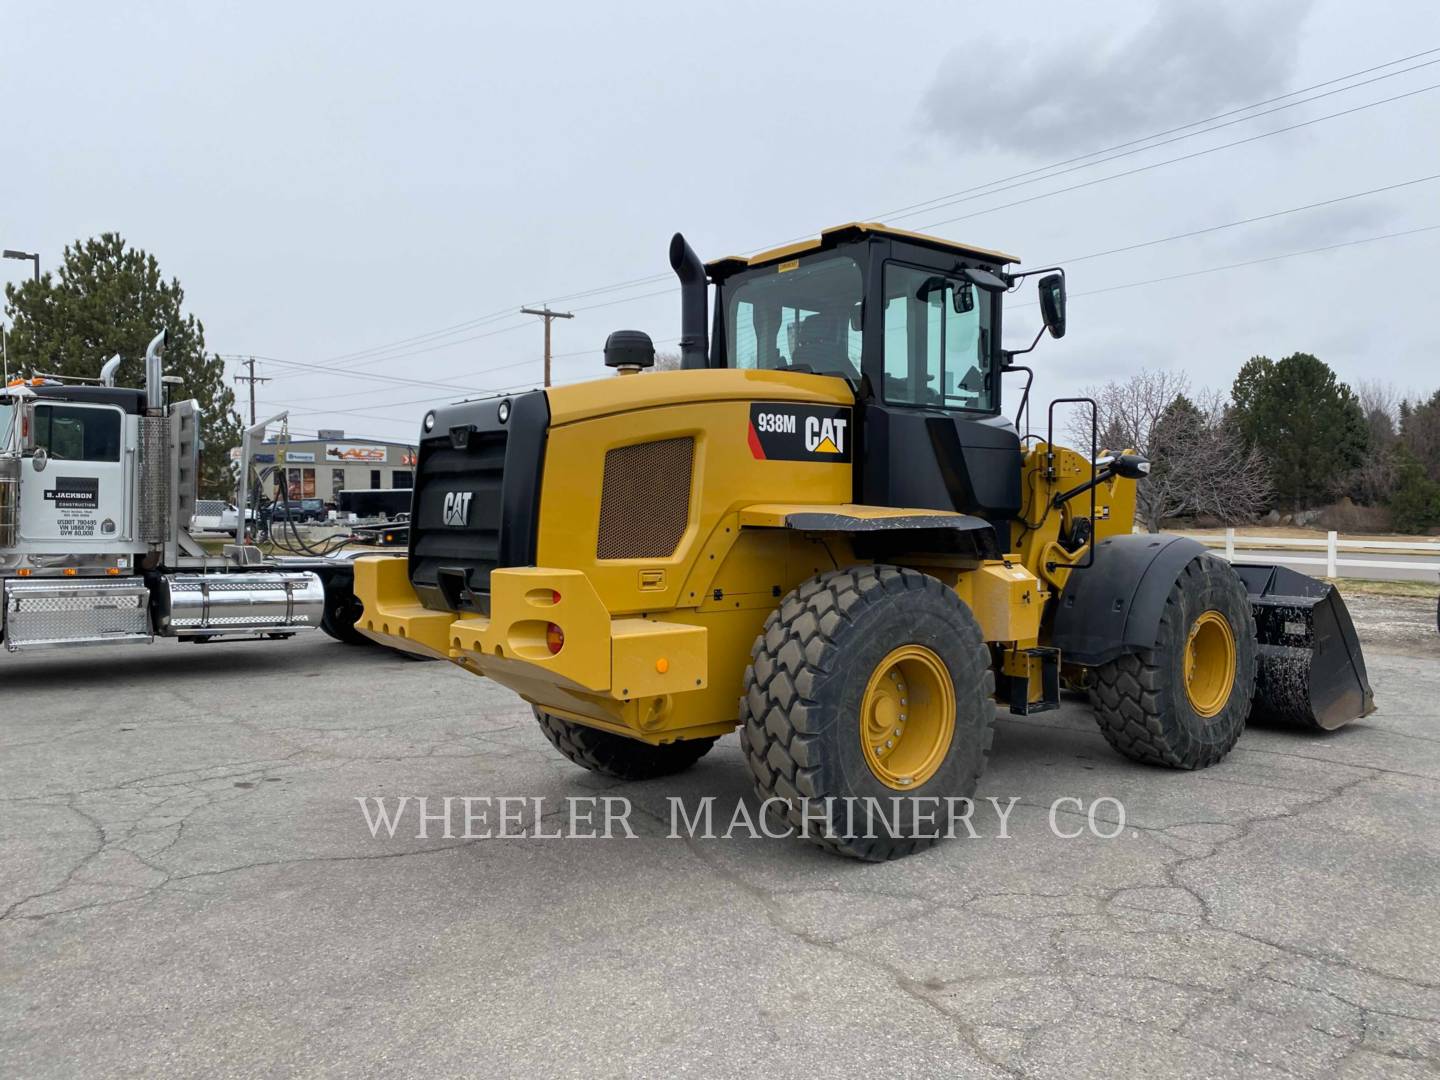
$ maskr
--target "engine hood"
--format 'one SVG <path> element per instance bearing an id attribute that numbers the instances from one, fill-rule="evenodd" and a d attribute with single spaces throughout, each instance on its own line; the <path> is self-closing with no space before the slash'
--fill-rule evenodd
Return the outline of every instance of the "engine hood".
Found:
<path id="1" fill-rule="evenodd" d="M 855 396 L 847 383 L 839 377 L 764 370 L 705 369 L 645 373 L 613 377 L 548 389 L 551 427 L 632 411 L 668 407 L 682 404 L 756 400 L 785 401 L 823 405 L 853 405 Z"/>

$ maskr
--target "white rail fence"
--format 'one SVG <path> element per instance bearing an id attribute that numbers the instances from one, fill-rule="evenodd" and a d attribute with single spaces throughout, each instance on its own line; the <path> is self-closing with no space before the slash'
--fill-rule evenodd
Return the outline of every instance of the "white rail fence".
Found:
<path id="1" fill-rule="evenodd" d="M 1222 547 L 1226 560 L 1235 561 L 1237 549 L 1277 548 L 1284 557 L 1276 560 L 1291 565 L 1323 566 L 1325 578 L 1338 578 L 1346 570 L 1352 571 L 1346 576 L 1363 577 L 1366 570 L 1399 570 L 1440 573 L 1440 541 L 1384 541 L 1365 539 L 1340 539 L 1337 532 L 1330 530 L 1324 540 L 1287 537 L 1237 535 L 1235 528 L 1226 528 L 1223 541 L 1217 537 L 1202 537 L 1201 542 L 1213 547 Z M 1409 557 L 1407 561 L 1346 557 L 1343 552 L 1354 552 L 1404 555 Z M 1295 551 L 1311 551 L 1324 552 L 1313 556 L 1288 554 Z M 1422 561 L 1426 555 L 1435 557 L 1433 561 Z"/>

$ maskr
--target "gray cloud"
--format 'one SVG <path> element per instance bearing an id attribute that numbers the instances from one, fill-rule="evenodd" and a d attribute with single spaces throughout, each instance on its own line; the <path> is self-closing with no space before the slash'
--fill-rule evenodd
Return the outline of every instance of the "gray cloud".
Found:
<path id="1" fill-rule="evenodd" d="M 1126 37 L 1083 41 L 1068 35 L 1050 39 L 1041 34 L 1029 41 L 993 53 L 1025 58 L 996 79 L 975 67 L 973 51 L 951 54 L 922 100 L 922 123 L 929 130 L 967 150 L 988 149 L 1055 156 L 1084 151 L 1273 96 L 1289 88 L 1300 37 L 1298 31 L 1309 12 L 1313 0 L 1239 4 L 1170 0 Z"/>

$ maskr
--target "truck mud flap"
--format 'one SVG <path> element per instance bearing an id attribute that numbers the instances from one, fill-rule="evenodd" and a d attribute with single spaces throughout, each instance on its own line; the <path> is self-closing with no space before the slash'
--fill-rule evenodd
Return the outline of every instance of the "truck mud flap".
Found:
<path id="1" fill-rule="evenodd" d="M 1233 565 L 1248 590 L 1256 625 L 1260 653 L 1251 719 L 1329 731 L 1376 710 L 1359 641 L 1346 605 L 1335 586 L 1282 566 L 1237 563 Z"/>

